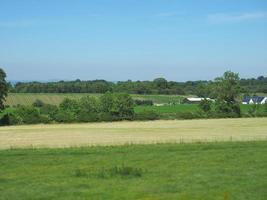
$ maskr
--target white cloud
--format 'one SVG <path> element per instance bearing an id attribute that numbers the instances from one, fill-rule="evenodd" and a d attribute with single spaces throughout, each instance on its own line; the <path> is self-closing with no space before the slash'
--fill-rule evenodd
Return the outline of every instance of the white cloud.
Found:
<path id="1" fill-rule="evenodd" d="M 212 14 L 208 16 L 208 20 L 213 23 L 217 23 L 234 22 L 239 22 L 255 20 L 267 18 L 267 12 L 246 12 L 248 13 L 230 14 L 224 13 L 220 13 Z"/>

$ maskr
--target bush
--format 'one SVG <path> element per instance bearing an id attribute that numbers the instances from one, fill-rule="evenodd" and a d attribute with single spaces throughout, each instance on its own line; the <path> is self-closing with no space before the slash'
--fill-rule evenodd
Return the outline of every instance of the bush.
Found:
<path id="1" fill-rule="evenodd" d="M 215 111 L 217 112 L 219 116 L 228 117 L 239 117 L 241 116 L 241 112 L 240 105 L 238 103 L 234 102 L 217 101 L 216 100 L 215 107 Z"/>
<path id="2" fill-rule="evenodd" d="M 76 117 L 74 113 L 63 110 L 59 110 L 54 116 L 54 120 L 57 122 L 64 123 L 69 123 L 77 121 Z"/>
<path id="3" fill-rule="evenodd" d="M 42 119 L 38 110 L 38 109 L 35 108 L 31 106 L 19 106 L 13 114 L 18 116 L 15 116 L 22 119 L 22 123 L 29 124 L 34 124 L 41 123 L 42 121 Z"/>
<path id="4" fill-rule="evenodd" d="M 149 112 L 149 110 L 145 111 L 147 110 L 143 111 L 139 113 L 136 114 L 135 117 L 136 120 L 156 120 L 160 118 L 160 115 L 154 111 L 150 110 Z"/>
<path id="5" fill-rule="evenodd" d="M 204 112 L 206 113 L 211 111 L 212 101 L 208 100 L 209 99 L 204 99 L 203 101 L 202 99 L 199 105 L 200 109 Z"/>
<path id="6" fill-rule="evenodd" d="M 199 115 L 200 114 L 189 112 L 179 112 L 177 113 L 176 114 L 176 119 L 195 119 L 203 117 Z"/>
<path id="7" fill-rule="evenodd" d="M 57 106 L 48 104 L 44 104 L 41 108 L 40 106 L 40 112 L 41 114 L 53 116 L 58 110 L 58 107 Z"/>
<path id="8" fill-rule="evenodd" d="M 84 111 L 82 111 L 78 113 L 77 116 L 77 121 L 82 122 L 95 122 L 99 120 L 98 118 L 98 114 L 96 113 L 92 113 Z"/>
<path id="9" fill-rule="evenodd" d="M 112 115 L 109 113 L 103 112 L 99 114 L 99 121 L 113 121 L 114 120 Z"/>
<path id="10" fill-rule="evenodd" d="M 10 125 L 9 122 L 9 116 L 10 115 L 6 114 L 0 117 L 0 126 Z"/>
<path id="11" fill-rule="evenodd" d="M 36 99 L 32 105 L 34 107 L 41 107 L 45 105 L 41 100 L 37 99 L 37 101 Z"/>
<path id="12" fill-rule="evenodd" d="M 140 106 L 141 105 L 152 106 L 153 105 L 153 101 L 151 100 L 141 100 L 137 99 L 133 102 L 135 102 L 135 105 Z"/>
<path id="13" fill-rule="evenodd" d="M 140 168 L 131 167 L 127 166 L 116 166 L 109 169 L 101 169 L 103 170 L 99 171 L 98 176 L 100 178 L 105 178 L 114 177 L 118 176 L 124 178 L 132 178 L 141 177 L 143 174 L 143 170 Z"/>

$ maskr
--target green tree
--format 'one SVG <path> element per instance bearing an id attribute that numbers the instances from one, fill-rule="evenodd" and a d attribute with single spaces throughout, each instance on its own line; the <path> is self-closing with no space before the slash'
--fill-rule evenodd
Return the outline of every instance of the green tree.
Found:
<path id="1" fill-rule="evenodd" d="M 205 98 L 205 99 L 200 102 L 199 105 L 200 109 L 206 113 L 211 111 L 212 101 L 209 100 Z"/>
<path id="2" fill-rule="evenodd" d="M 238 117 L 241 115 L 240 107 L 238 102 L 237 99 L 239 97 L 240 93 L 240 88 L 239 83 L 240 79 L 238 74 L 230 71 L 226 71 L 223 75 L 224 76 L 215 79 L 215 85 L 216 83 L 215 91 L 217 99 L 216 106 L 216 111 L 225 115 L 225 116 Z"/>
<path id="3" fill-rule="evenodd" d="M 8 90 L 8 84 L 5 79 L 6 78 L 6 74 L 2 68 L 0 68 L 0 110 L 3 110 L 4 108 L 4 103 L 6 96 L 7 98 Z"/>
<path id="4" fill-rule="evenodd" d="M 216 95 L 218 99 L 228 102 L 236 102 L 237 97 L 239 97 L 240 93 L 240 88 L 239 81 L 240 79 L 238 74 L 230 71 L 226 71 L 223 75 L 224 76 L 215 79 L 216 87 L 215 86 L 216 91 Z"/>
<path id="5" fill-rule="evenodd" d="M 119 93 L 121 94 L 113 94 L 114 96 L 113 100 L 114 100 L 113 106 L 112 109 L 112 114 L 119 119 L 132 119 L 134 115 L 134 102 L 132 98 L 129 94 L 123 93 Z"/>
<path id="6" fill-rule="evenodd" d="M 62 110 L 70 112 L 77 113 L 79 110 L 79 105 L 77 101 L 72 99 L 66 98 L 61 102 L 61 104 L 59 106 L 60 110 Z"/>
<path id="7" fill-rule="evenodd" d="M 111 113 L 113 107 L 114 99 L 112 93 L 108 92 L 106 93 L 100 97 L 100 103 L 101 111 L 105 113 Z"/>
<path id="8" fill-rule="evenodd" d="M 166 89 L 168 86 L 168 81 L 166 79 L 162 78 L 157 78 L 153 80 L 154 84 L 156 85 L 157 89 Z"/>

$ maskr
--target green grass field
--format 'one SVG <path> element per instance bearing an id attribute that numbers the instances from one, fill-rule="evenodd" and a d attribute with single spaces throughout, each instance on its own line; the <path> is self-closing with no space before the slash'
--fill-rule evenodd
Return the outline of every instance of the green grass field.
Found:
<path id="1" fill-rule="evenodd" d="M 194 113 L 200 111 L 200 108 L 195 104 L 178 104 L 176 105 L 172 105 L 154 106 L 136 106 L 135 108 L 135 112 L 138 113 L 145 111 L 153 111 L 159 114 L 164 114 L 182 112 L 192 112 Z M 242 114 L 243 113 L 248 113 L 248 111 L 254 106 L 252 105 L 245 105 L 241 104 L 240 106 Z M 257 108 L 258 112 L 264 112 L 265 108 L 264 105 L 257 105 Z"/>
<path id="2" fill-rule="evenodd" d="M 17 104 L 24 105 L 31 105 L 34 101 L 38 99 L 44 102 L 45 103 L 51 104 L 58 105 L 62 102 L 64 98 L 67 98 L 78 99 L 84 96 L 94 96 L 98 97 L 102 94 L 76 93 L 10 93 L 7 98 L 5 104 L 10 106 L 19 105 Z M 135 99 L 147 100 L 151 100 L 155 103 L 168 103 L 172 102 L 179 103 L 183 97 L 184 96 L 170 95 L 138 95 L 132 94 L 134 95 L 130 95 Z"/>
<path id="3" fill-rule="evenodd" d="M 185 112 L 195 112 L 199 111 L 199 109 L 198 105 L 194 104 L 178 104 L 176 105 L 172 105 L 154 106 L 136 106 L 135 108 L 135 112 L 138 113 L 145 111 L 153 111 L 159 114 L 168 113 Z"/>
<path id="4" fill-rule="evenodd" d="M 267 142 L 239 142 L 217 143 L 189 144 L 134 145 L 124 146 L 57 149 L 16 149 L 0 151 L 0 200 L 10 199 L 14 200 L 43 199 L 89 199 L 100 200 L 104 199 L 115 200 L 123 199 L 132 200 L 140 199 L 147 200 L 243 200 L 267 200 Z"/>

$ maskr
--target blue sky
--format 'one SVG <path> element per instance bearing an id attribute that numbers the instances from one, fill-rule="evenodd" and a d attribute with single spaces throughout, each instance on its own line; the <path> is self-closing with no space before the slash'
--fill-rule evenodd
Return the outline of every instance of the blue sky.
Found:
<path id="1" fill-rule="evenodd" d="M 256 77 L 260 75 L 267 75 L 267 0 L 261 0 L 156 0 L 16 0 L 0 0 L 0 66 L 7 72 L 9 80 L 45 80 L 62 79 L 69 80 L 78 78 L 83 79 L 105 79 L 113 81 L 120 80 L 148 80 L 158 77 L 164 77 L 170 80 L 184 81 L 189 80 L 212 79 L 227 70 L 239 72 L 241 77 Z"/>

